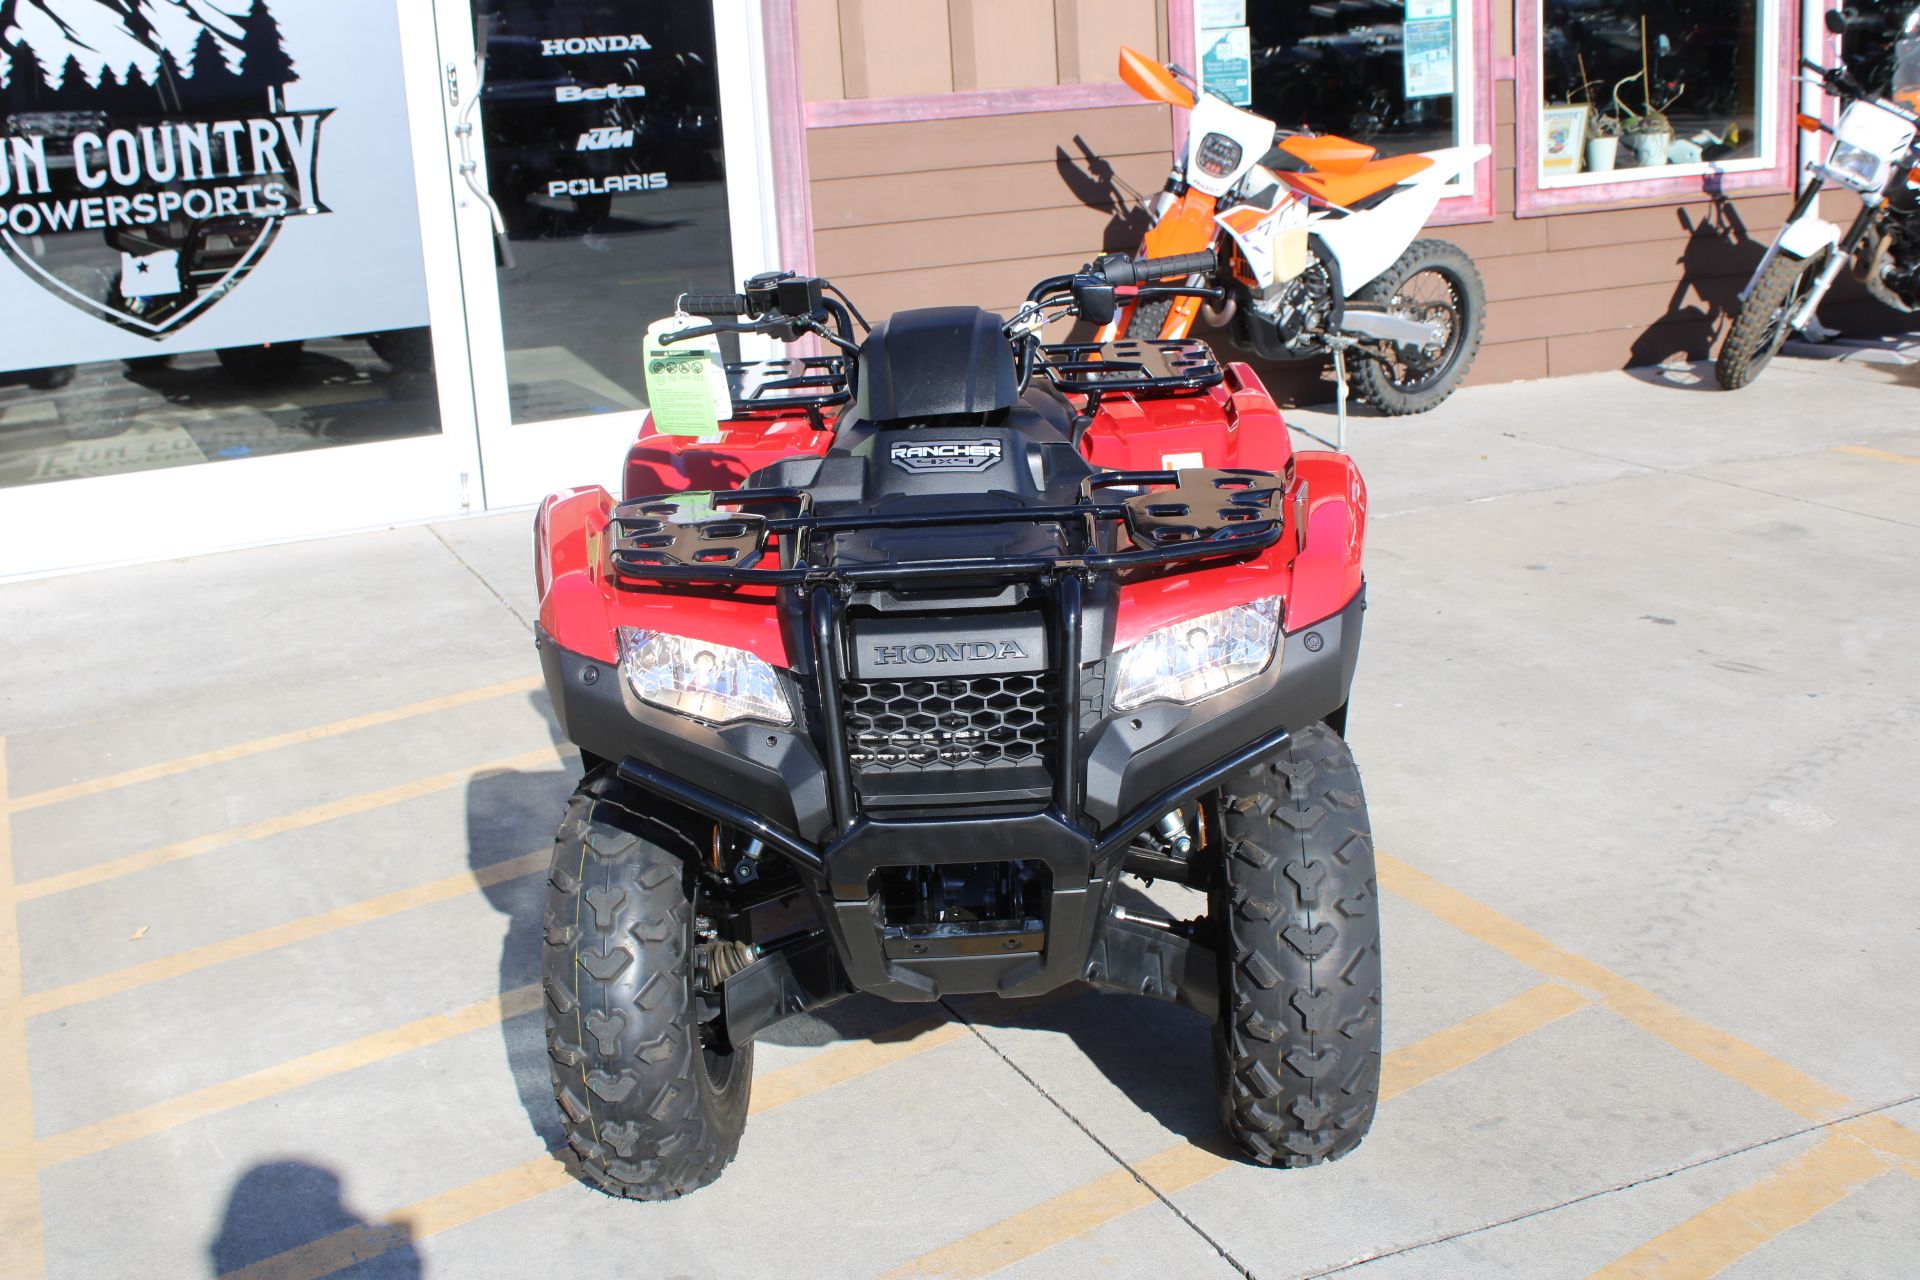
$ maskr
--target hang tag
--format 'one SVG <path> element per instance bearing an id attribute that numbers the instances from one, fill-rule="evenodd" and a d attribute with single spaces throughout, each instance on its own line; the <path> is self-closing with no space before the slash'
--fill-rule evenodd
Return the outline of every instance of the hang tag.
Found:
<path id="1" fill-rule="evenodd" d="M 732 406 L 725 367 L 717 336 L 712 334 L 664 345 L 660 340 L 663 336 L 704 322 L 696 318 L 676 315 L 656 321 L 648 327 L 643 340 L 644 383 L 656 433 L 699 436 L 714 435 L 720 422 L 732 417 Z"/>

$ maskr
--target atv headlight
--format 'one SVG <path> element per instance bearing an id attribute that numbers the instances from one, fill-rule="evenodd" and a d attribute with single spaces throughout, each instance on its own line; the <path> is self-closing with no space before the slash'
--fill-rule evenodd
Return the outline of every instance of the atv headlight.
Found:
<path id="1" fill-rule="evenodd" d="M 792 712 L 774 668 L 752 653 L 732 647 L 644 629 L 620 628 L 621 670 L 630 688 L 643 702 L 716 725 L 751 720 L 781 725 L 792 724 Z"/>
<path id="2" fill-rule="evenodd" d="M 1274 660 L 1282 605 L 1281 597 L 1272 596 L 1154 630 L 1119 654 L 1113 707 L 1124 711 L 1158 699 L 1188 704 L 1243 682 L 1265 671 Z"/>

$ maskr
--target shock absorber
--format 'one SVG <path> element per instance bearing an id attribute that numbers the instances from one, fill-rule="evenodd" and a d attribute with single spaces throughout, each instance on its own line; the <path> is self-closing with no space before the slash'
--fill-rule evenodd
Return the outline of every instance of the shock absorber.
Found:
<path id="1" fill-rule="evenodd" d="M 1179 857 L 1184 858 L 1192 851 L 1193 843 L 1183 813 L 1177 808 L 1159 819 L 1155 827 L 1155 832 L 1159 839 Z"/>

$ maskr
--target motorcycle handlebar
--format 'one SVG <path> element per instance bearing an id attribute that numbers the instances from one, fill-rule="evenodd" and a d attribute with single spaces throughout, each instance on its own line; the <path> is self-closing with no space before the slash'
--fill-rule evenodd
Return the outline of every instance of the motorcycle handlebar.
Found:
<path id="1" fill-rule="evenodd" d="M 682 294 L 679 309 L 688 315 L 707 316 L 734 316 L 751 314 L 748 300 L 745 294 Z"/>
<path id="2" fill-rule="evenodd" d="M 1215 270 L 1217 263 L 1215 251 L 1209 249 L 1194 253 L 1136 260 L 1115 259 L 1106 263 L 1104 273 L 1108 282 L 1116 286 L 1132 286 L 1169 278 L 1182 278 L 1196 274 L 1208 274 Z"/>

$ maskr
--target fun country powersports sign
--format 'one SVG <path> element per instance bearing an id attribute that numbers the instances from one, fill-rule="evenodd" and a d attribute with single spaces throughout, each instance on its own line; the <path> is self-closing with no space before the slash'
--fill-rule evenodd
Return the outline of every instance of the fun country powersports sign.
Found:
<path id="1" fill-rule="evenodd" d="M 412 174 L 393 0 L 338 0 L 322 5 L 263 0 L 0 0 L 0 250 L 18 275 L 0 280 L 10 304 L 38 296 L 29 325 L 0 345 L 0 368 L 31 368 L 124 356 L 409 327 L 427 320 Z"/>

